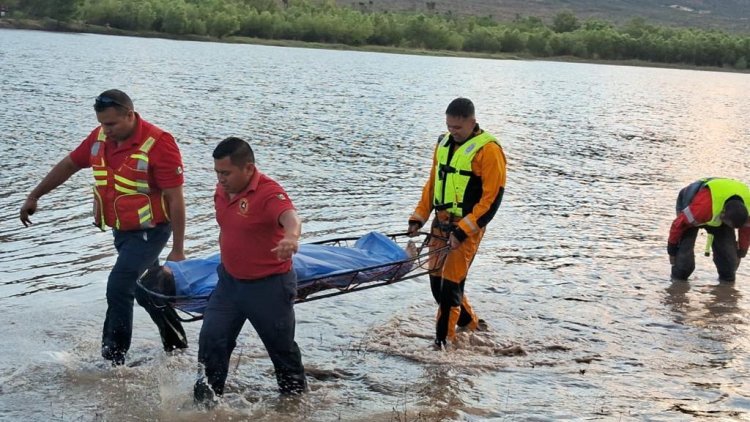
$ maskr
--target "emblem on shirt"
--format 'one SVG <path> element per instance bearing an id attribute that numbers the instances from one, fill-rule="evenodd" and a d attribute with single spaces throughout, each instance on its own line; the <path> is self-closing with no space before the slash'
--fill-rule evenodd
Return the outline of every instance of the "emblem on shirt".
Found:
<path id="1" fill-rule="evenodd" d="M 181 175 L 183 172 L 183 170 L 182 166 L 178 166 L 176 169 L 176 173 L 177 175 Z"/>
<path id="2" fill-rule="evenodd" d="M 282 194 L 277 194 L 276 197 L 280 200 L 286 200 L 286 197 Z"/>
<path id="3" fill-rule="evenodd" d="M 246 214 L 248 211 L 248 202 L 246 198 L 242 198 L 239 202 L 239 209 L 241 214 Z"/>

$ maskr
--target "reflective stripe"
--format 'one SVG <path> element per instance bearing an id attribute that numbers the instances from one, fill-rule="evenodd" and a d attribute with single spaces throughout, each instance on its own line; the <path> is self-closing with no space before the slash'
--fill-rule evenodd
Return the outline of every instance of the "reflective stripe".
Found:
<path id="1" fill-rule="evenodd" d="M 148 170 L 148 166 L 149 160 L 147 155 L 143 154 L 132 154 L 131 157 L 132 158 L 136 160 L 136 169 L 140 171 L 144 171 L 144 172 Z"/>
<path id="2" fill-rule="evenodd" d="M 115 187 L 115 189 L 119 192 L 129 194 L 137 194 L 138 192 L 137 190 L 129 189 L 116 184 Z"/>
<path id="3" fill-rule="evenodd" d="M 479 229 L 480 228 L 476 225 L 474 223 L 470 218 L 466 217 L 465 216 L 462 220 L 471 230 L 472 233 L 477 232 Z"/>
<path id="4" fill-rule="evenodd" d="M 144 224 L 143 223 L 151 220 L 152 219 L 152 215 L 150 209 L 150 205 L 146 205 L 138 210 L 139 220 L 140 224 Z"/>
<path id="5" fill-rule="evenodd" d="M 132 187 L 141 188 L 147 188 L 149 187 L 148 182 L 141 180 L 137 180 L 135 181 L 131 180 L 119 175 L 115 175 L 114 177 L 116 181 L 128 186 Z"/>
<path id="6" fill-rule="evenodd" d="M 135 181 L 131 181 L 131 180 L 119 175 L 115 174 L 114 177 L 115 181 L 122 183 L 122 184 L 135 187 L 136 185 Z"/>
<path id="7" fill-rule="evenodd" d="M 93 174 L 94 178 L 95 186 L 106 186 L 108 183 L 108 178 L 109 172 L 106 170 L 93 170 Z"/>
<path id="8" fill-rule="evenodd" d="M 91 148 L 91 155 L 95 156 L 98 155 L 99 151 L 100 147 L 101 149 L 102 143 L 100 142 L 94 142 Z"/>
<path id="9" fill-rule="evenodd" d="M 139 150 L 143 152 L 148 153 L 149 151 L 153 146 L 156 140 L 152 137 L 148 137 L 150 138 L 147 138 L 139 149 Z"/>
<path id="10" fill-rule="evenodd" d="M 686 218 L 690 224 L 695 224 L 695 218 L 690 209 L 688 208 L 690 207 L 686 207 L 683 211 L 684 214 Z"/>
<path id="11" fill-rule="evenodd" d="M 150 192 L 150 188 L 147 180 L 136 180 L 136 183 L 137 189 L 140 193 L 149 194 Z"/>
<path id="12" fill-rule="evenodd" d="M 100 130 L 99 131 L 97 135 L 97 141 L 105 141 L 106 139 L 106 135 L 101 127 L 101 125 L 98 130 Z"/>

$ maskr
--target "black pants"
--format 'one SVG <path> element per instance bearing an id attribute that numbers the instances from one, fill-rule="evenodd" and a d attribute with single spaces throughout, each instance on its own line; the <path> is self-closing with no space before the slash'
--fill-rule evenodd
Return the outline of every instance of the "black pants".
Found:
<path id="1" fill-rule="evenodd" d="M 150 296 L 142 289 L 137 288 L 135 294 L 135 299 L 149 314 L 151 318 L 157 326 L 165 352 L 188 347 L 187 339 L 181 322 L 174 308 L 170 306 L 167 300 Z"/>
<path id="2" fill-rule="evenodd" d="M 250 321 L 264 345 L 273 363 L 280 392 L 286 394 L 303 392 L 306 388 L 306 381 L 299 348 L 294 339 L 296 323 L 293 306 L 296 293 L 296 277 L 294 271 L 251 281 L 238 280 L 224 270 L 223 265 L 218 265 L 219 281 L 210 298 L 205 312 L 199 339 L 199 362 L 205 366 L 205 372 L 208 382 L 217 395 L 222 395 L 228 373 L 230 356 L 236 345 L 236 340 L 246 320 Z"/>
<path id="3" fill-rule="evenodd" d="M 712 244 L 713 260 L 716 266 L 719 276 L 720 281 L 729 282 L 735 281 L 735 275 L 738 264 L 737 247 L 734 229 L 724 224 L 719 227 L 705 227 L 709 234 L 713 234 L 714 238 Z M 695 259 L 694 248 L 699 228 L 697 227 L 686 230 L 678 246 L 678 251 L 675 257 L 675 262 L 672 266 L 671 272 L 672 278 L 680 280 L 686 280 L 693 272 L 695 268 Z"/>
<path id="4" fill-rule="evenodd" d="M 158 259 L 171 234 L 171 225 L 164 223 L 151 229 L 131 231 L 123 231 L 113 230 L 114 244 L 118 254 L 117 260 L 109 275 L 106 295 L 108 307 L 103 327 L 102 342 L 102 356 L 117 363 L 123 363 L 126 354 L 130 347 L 132 334 L 133 306 L 137 288 L 136 280 L 149 266 L 158 265 Z M 167 321 L 165 313 L 159 310 L 146 307 L 152 319 L 160 329 L 167 324 L 175 325 L 173 321 Z M 176 320 L 177 328 L 184 338 L 184 331 Z M 139 293 L 139 303 L 144 303 Z"/>
<path id="5" fill-rule="evenodd" d="M 440 314 L 436 324 L 436 340 L 445 342 L 448 331 L 450 311 L 451 307 L 460 307 L 460 315 L 457 324 L 460 327 L 468 325 L 472 320 L 471 316 L 462 305 L 462 302 L 464 290 L 465 280 L 460 283 L 455 283 L 445 280 L 442 277 L 430 275 L 430 281 L 431 291 L 436 302 L 440 308 Z"/>

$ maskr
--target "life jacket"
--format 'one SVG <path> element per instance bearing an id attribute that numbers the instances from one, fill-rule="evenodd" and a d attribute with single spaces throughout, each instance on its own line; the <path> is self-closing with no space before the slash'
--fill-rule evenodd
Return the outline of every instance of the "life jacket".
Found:
<path id="1" fill-rule="evenodd" d="M 704 224 L 711 227 L 719 227 L 722 223 L 721 218 L 721 213 L 727 200 L 734 196 L 738 196 L 742 199 L 750 214 L 750 190 L 746 184 L 736 180 L 724 178 L 712 178 L 705 181 L 704 185 L 708 187 L 711 193 L 712 205 L 712 220 Z"/>
<path id="2" fill-rule="evenodd" d="M 148 153 L 164 132 L 150 124 L 140 142 L 137 150 L 124 160 L 118 169 L 110 168 L 105 161 L 105 144 L 106 136 L 99 126 L 96 141 L 92 144 L 90 158 L 95 183 L 94 188 L 94 224 L 104 231 L 107 226 L 123 231 L 128 231 L 152 228 L 157 224 L 169 221 L 165 200 L 160 190 L 150 188 L 148 181 L 149 160 Z"/>
<path id="3" fill-rule="evenodd" d="M 450 215 L 457 217 L 463 217 L 463 201 L 465 192 L 472 175 L 472 161 L 474 157 L 482 147 L 491 142 L 499 143 L 494 137 L 485 131 L 465 142 L 456 149 L 448 164 L 448 160 L 451 151 L 450 134 L 446 133 L 440 141 L 436 152 L 437 158 L 433 205 L 436 211 L 446 210 Z"/>

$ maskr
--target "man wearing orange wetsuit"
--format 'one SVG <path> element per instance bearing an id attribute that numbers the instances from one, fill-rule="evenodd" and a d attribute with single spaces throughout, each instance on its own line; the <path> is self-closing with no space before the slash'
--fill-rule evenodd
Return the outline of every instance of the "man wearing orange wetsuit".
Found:
<path id="1" fill-rule="evenodd" d="M 413 235 L 427 222 L 434 209 L 435 213 L 431 227 L 431 233 L 440 238 L 432 237 L 430 248 L 439 248 L 449 244 L 450 248 L 441 268 L 434 259 L 430 279 L 432 293 L 438 305 L 435 345 L 438 349 L 444 348 L 449 340 L 454 341 L 457 326 L 473 330 L 480 326 L 480 322 L 464 293 L 465 280 L 488 223 L 492 220 L 502 200 L 506 179 L 506 161 L 503 150 L 497 139 L 480 128 L 476 121 L 474 105 L 468 98 L 457 98 L 450 103 L 446 111 L 446 121 L 448 133 L 440 136 L 433 155 L 433 163 L 428 181 L 424 185 L 421 198 L 408 223 L 408 232 Z"/>

